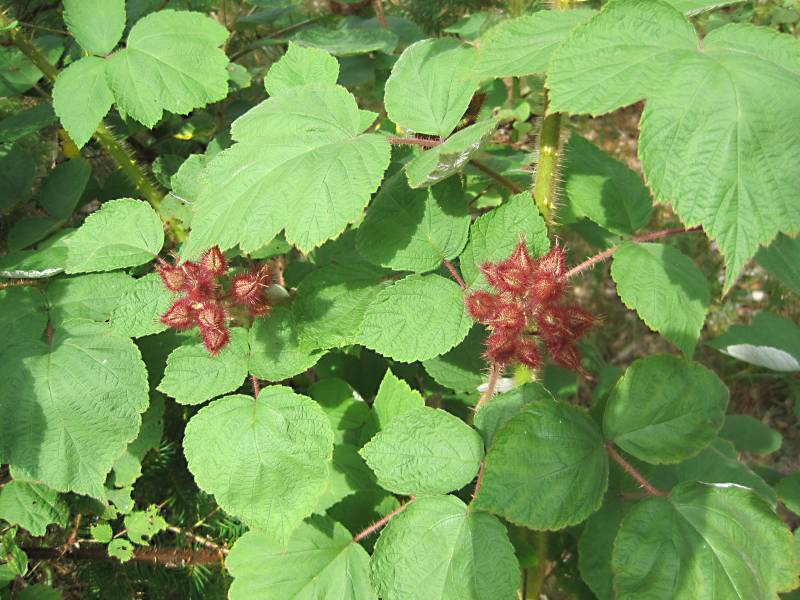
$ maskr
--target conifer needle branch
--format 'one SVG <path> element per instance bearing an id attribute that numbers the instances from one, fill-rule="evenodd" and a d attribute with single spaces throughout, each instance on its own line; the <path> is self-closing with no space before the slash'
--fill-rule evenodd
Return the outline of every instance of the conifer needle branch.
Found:
<path id="1" fill-rule="evenodd" d="M 640 484 L 643 489 L 651 496 L 665 497 L 667 493 L 656 488 L 632 465 L 619 454 L 611 442 L 606 442 L 605 445 L 606 450 L 610 457 L 629 475 Z"/>
<path id="2" fill-rule="evenodd" d="M 393 518 L 402 512 L 412 503 L 415 498 L 411 496 L 411 499 L 391 512 L 354 536 L 352 542 L 356 543 L 371 535 L 383 527 Z"/>

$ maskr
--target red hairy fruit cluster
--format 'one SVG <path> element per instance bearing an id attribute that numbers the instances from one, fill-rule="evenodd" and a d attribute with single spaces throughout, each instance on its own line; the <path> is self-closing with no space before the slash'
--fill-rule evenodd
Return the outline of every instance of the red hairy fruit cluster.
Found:
<path id="1" fill-rule="evenodd" d="M 249 272 L 234 276 L 226 293 L 223 283 L 229 265 L 219 247 L 213 246 L 197 262 L 191 261 L 173 264 L 161 260 L 157 270 L 166 288 L 173 292 L 182 294 L 160 319 L 162 323 L 176 330 L 184 330 L 199 326 L 205 348 L 212 355 L 216 355 L 230 340 L 228 325 L 229 309 L 236 305 L 242 307 L 252 316 L 264 316 L 270 312 L 271 307 L 264 292 L 272 281 L 272 270 L 269 264 L 260 265 Z"/>
<path id="2" fill-rule="evenodd" d="M 516 361 L 536 370 L 542 366 L 542 345 L 554 362 L 572 370 L 581 372 L 580 355 L 575 343 L 597 322 L 593 315 L 575 305 L 566 304 L 562 299 L 568 287 L 565 277 L 567 269 L 564 247 L 556 246 L 543 256 L 535 260 L 531 258 L 524 241 L 522 240 L 507 260 L 482 265 L 481 270 L 496 293 L 481 290 L 473 292 L 466 297 L 467 308 L 474 319 L 488 326 L 490 333 L 488 337 L 486 354 L 489 360 L 502 365 Z"/>

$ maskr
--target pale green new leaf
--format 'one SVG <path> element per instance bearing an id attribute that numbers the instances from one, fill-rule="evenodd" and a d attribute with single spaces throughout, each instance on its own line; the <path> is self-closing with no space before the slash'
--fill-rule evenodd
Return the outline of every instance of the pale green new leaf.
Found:
<path id="1" fill-rule="evenodd" d="M 532 257 L 537 257 L 546 253 L 550 247 L 546 224 L 537 209 L 529 193 L 523 193 L 513 196 L 501 206 L 475 220 L 470 228 L 470 240 L 460 258 L 461 273 L 469 288 L 489 286 L 479 269 L 484 262 L 494 262 L 508 258 L 521 239 L 525 239 L 527 247 Z"/>
<path id="2" fill-rule="evenodd" d="M 288 600 L 313 600 L 325 598 L 340 600 L 377 600 L 369 584 L 369 556 L 361 545 L 352 543 L 352 537 L 342 525 L 327 518 L 314 517 L 301 525 L 292 536 L 286 549 L 259 531 L 250 531 L 237 540 L 224 564 L 234 579 L 229 592 L 229 600 Z"/>
<path id="3" fill-rule="evenodd" d="M 174 350 L 167 359 L 164 376 L 157 389 L 175 399 L 178 403 L 192 405 L 202 403 L 212 398 L 234 391 L 241 386 L 248 373 L 248 364 L 249 352 L 247 331 L 237 327 L 230 331 L 231 341 L 216 355 L 212 357 L 201 343 L 193 341 Z"/>
<path id="4" fill-rule="evenodd" d="M 289 242 L 306 252 L 341 234 L 348 225 L 360 220 L 371 195 L 378 187 L 389 161 L 390 147 L 384 137 L 377 134 L 359 134 L 362 129 L 361 116 L 353 96 L 339 86 L 311 84 L 289 88 L 258 105 L 233 123 L 233 136 L 239 143 L 217 155 L 204 172 L 208 183 L 195 206 L 193 229 L 183 253 L 187 257 L 196 256 L 215 243 L 225 250 L 238 244 L 245 253 L 256 250 L 271 240 L 284 228 Z"/>
<path id="5" fill-rule="evenodd" d="M 627 307 L 635 311 L 650 328 L 657 331 L 680 348 L 686 357 L 691 358 L 700 335 L 710 303 L 710 294 L 706 278 L 690 259 L 678 250 L 666 244 L 648 243 L 625 243 L 614 255 L 611 271 L 620 298 Z"/>
<path id="6" fill-rule="evenodd" d="M 102 325 L 84 322 L 66 329 L 57 329 L 52 345 L 32 340 L 5 348 L 0 363 L 0 379 L 6 383 L 0 395 L 0 412 L 5 416 L 0 421 L 0 461 L 10 465 L 16 478 L 40 482 L 59 491 L 71 491 L 100 498 L 105 497 L 104 482 L 116 459 L 136 436 L 140 426 L 140 415 L 148 405 L 146 372 L 138 350 L 131 340 L 110 332 Z"/>
<path id="7" fill-rule="evenodd" d="M 746 0 L 665 0 L 671 5 L 678 10 L 691 17 L 699 15 L 719 8 L 736 4 L 744 3 Z"/>
<path id="8" fill-rule="evenodd" d="M 498 124 L 498 120 L 492 119 L 486 120 L 469 126 L 455 133 L 443 143 L 418 154 L 407 166 L 405 170 L 411 188 L 427 187 L 445 179 L 461 171 L 471 159 L 491 137 Z"/>
<path id="9" fill-rule="evenodd" d="M 788 591 L 796 586 L 797 579 L 791 533 L 772 508 L 752 491 L 734 484 L 709 484 L 689 482 L 674 489 L 668 498 L 653 498 L 637 504 L 625 518 L 615 541 L 612 563 L 616 600 L 695 598 L 735 600 L 773 600 L 779 591 Z"/>
<path id="10" fill-rule="evenodd" d="M 732 326 L 725 333 L 707 344 L 734 358 L 759 366 L 778 371 L 791 372 L 800 370 L 800 326 L 794 322 L 764 310 L 757 315 L 750 326 L 736 325 Z"/>
<path id="11" fill-rule="evenodd" d="M 381 290 L 366 310 L 357 341 L 370 349 L 401 362 L 411 362 L 429 359 L 447 352 L 466 337 L 473 323 L 466 310 L 462 290 L 455 282 L 433 274 L 423 275 L 411 275 Z"/>
<path id="12" fill-rule="evenodd" d="M 700 364 L 668 355 L 654 355 L 634 361 L 612 391 L 604 413 L 603 426 L 606 437 L 635 457 L 650 463 L 670 463 L 679 462 L 695 455 L 713 440 L 722 427 L 729 398 L 728 390 L 716 374 Z"/>
<path id="13" fill-rule="evenodd" d="M 114 98 L 106 78 L 106 60 L 89 55 L 73 63 L 59 73 L 53 88 L 53 106 L 64 128 L 78 148 L 84 147 L 112 106 Z"/>
<path id="14" fill-rule="evenodd" d="M 359 451 L 376 475 L 379 485 L 394 493 L 407 496 L 442 494 L 460 489 L 470 482 L 477 474 L 483 454 L 483 442 L 479 434 L 457 417 L 443 410 L 426 407 L 407 410 L 393 419 Z"/>
<path id="15" fill-rule="evenodd" d="M 372 407 L 377 421 L 378 426 L 381 430 L 386 428 L 394 418 L 406 412 L 425 406 L 425 400 L 419 392 L 413 389 L 403 380 L 394 375 L 388 368 L 382 380 Z"/>
<path id="16" fill-rule="evenodd" d="M 135 266 L 151 261 L 160 251 L 164 242 L 163 226 L 157 213 L 144 201 L 126 198 L 107 202 L 96 212 L 91 214 L 77 231 L 67 241 L 68 252 L 66 269 L 68 273 L 77 273 L 99 271 L 108 271 L 131 266 Z"/>
<path id="17" fill-rule="evenodd" d="M 249 332 L 250 355 L 249 360 L 249 371 L 258 378 L 273 381 L 280 381 L 298 374 L 314 366 L 323 353 L 315 349 L 300 345 L 296 321 L 290 309 L 283 307 L 276 307 L 268 317 L 256 320 Z"/>
<path id="18" fill-rule="evenodd" d="M 564 40 L 574 28 L 594 16 L 595 10 L 541 10 L 532 14 L 503 21 L 490 30 L 480 38 L 477 64 L 475 69 L 480 78 L 496 78 L 531 75 L 545 72 L 553 52 Z"/>
<path id="19" fill-rule="evenodd" d="M 116 272 L 85 275 L 56 279 L 47 286 L 46 292 L 51 322 L 56 329 L 64 322 L 70 319 L 87 319 L 100 322 L 108 320 L 111 316 L 113 311 L 123 297 L 135 287 L 137 281 L 126 273 Z"/>
<path id="20" fill-rule="evenodd" d="M 195 109 L 224 98 L 228 92 L 228 59 L 219 46 L 227 39 L 228 31 L 215 20 L 201 13 L 184 11 L 163 10 L 146 15 L 134 25 L 127 38 L 126 48 L 116 53 L 107 60 L 108 80 L 119 110 L 151 128 L 160 120 L 164 110 L 184 115 Z"/>
<path id="21" fill-rule="evenodd" d="M 166 289 L 158 274 L 150 273 L 138 279 L 130 290 L 121 296 L 112 313 L 110 324 L 112 329 L 123 335 L 136 338 L 157 333 L 164 331 L 167 327 L 159 321 L 160 317 L 167 312 L 176 295 Z"/>
<path id="22" fill-rule="evenodd" d="M 4 485 L 0 492 L 0 519 L 4 520 L 13 525 L 19 525 L 34 536 L 43 536 L 47 531 L 47 525 L 56 524 L 62 527 L 66 526 L 69 513 L 68 505 L 62 500 L 57 492 L 44 485 L 13 480 Z"/>
<path id="23" fill-rule="evenodd" d="M 600 430 L 584 410 L 566 403 L 550 399 L 543 399 L 528 405 L 500 429 L 487 456 L 483 483 L 474 501 L 476 508 L 490 511 L 513 523 L 540 530 L 554 530 L 580 523 L 599 508 L 608 485 L 609 464 Z"/>
<path id="24" fill-rule="evenodd" d="M 122 36 L 126 21 L 125 0 L 64 0 L 63 16 L 69 30 L 84 50 L 92 54 L 105 55 L 112 51 Z"/>
<path id="25" fill-rule="evenodd" d="M 241 518 L 251 526 L 261 529 L 284 547 L 293 532 L 314 509 L 328 482 L 333 443 L 333 433 L 327 418 L 321 408 L 309 398 L 296 394 L 288 387 L 270 386 L 261 390 L 258 399 L 242 395 L 228 396 L 217 400 L 200 410 L 189 422 L 185 430 L 184 449 L 190 470 L 200 488 L 213 495 L 223 509 Z"/>
<path id="26" fill-rule="evenodd" d="M 301 29 L 293 38 L 294 42 L 303 46 L 324 50 L 336 56 L 346 57 L 378 51 L 388 53 L 392 53 L 398 42 L 398 38 L 393 32 L 377 27 L 362 27 L 351 21 L 341 20 L 334 29 L 318 26 Z"/>
<path id="27" fill-rule="evenodd" d="M 393 518 L 382 532 L 370 562 L 370 577 L 375 590 L 383 600 L 516 600 L 519 583 L 519 565 L 503 524 L 494 516 L 478 511 L 472 511 L 458 498 L 451 496 L 436 496 L 416 499 L 400 514 Z"/>
<path id="28" fill-rule="evenodd" d="M 303 46 L 290 42 L 286 53 L 279 61 L 272 65 L 264 79 L 264 84 L 268 93 L 273 96 L 289 88 L 309 84 L 325 84 L 336 85 L 339 73 L 339 63 L 335 58 L 323 50 Z"/>
<path id="29" fill-rule="evenodd" d="M 167 524 L 164 518 L 158 514 L 158 508 L 152 504 L 146 511 L 133 511 L 126 515 L 124 519 L 124 524 L 127 531 L 127 537 L 133 542 L 138 545 L 149 545 L 149 539 L 167 527 Z"/>
<path id="30" fill-rule="evenodd" d="M 453 259 L 462 251 L 467 241 L 470 223 L 467 200 L 459 182 L 453 181 L 438 185 L 428 190 L 411 190 L 403 173 L 399 171 L 384 183 L 371 205 L 363 222 L 357 230 L 356 246 L 360 254 L 371 262 L 391 269 L 424 272 L 437 269 L 445 259 Z"/>
<path id="31" fill-rule="evenodd" d="M 452 38 L 440 38 L 416 42 L 407 48 L 395 64 L 385 86 L 385 96 L 384 101 L 388 117 L 398 125 L 414 132 L 446 137 L 454 130 L 464 114 L 477 87 L 477 79 L 473 69 L 476 57 L 476 50 Z"/>

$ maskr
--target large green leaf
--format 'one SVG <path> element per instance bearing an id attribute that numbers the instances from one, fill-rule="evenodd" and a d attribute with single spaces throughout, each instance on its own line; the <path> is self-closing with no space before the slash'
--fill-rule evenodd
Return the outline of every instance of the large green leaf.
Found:
<path id="1" fill-rule="evenodd" d="M 404 172 L 400 171 L 385 182 L 369 209 L 363 223 L 358 228 L 356 241 L 359 253 L 371 262 L 391 269 L 424 272 L 437 269 L 445 259 L 453 259 L 462 251 L 467 241 L 470 222 L 467 202 L 459 181 L 449 181 L 428 190 L 413 190 L 409 187 Z"/>
<path id="2" fill-rule="evenodd" d="M 547 228 L 529 193 L 522 193 L 513 196 L 501 206 L 475 220 L 470 228 L 470 240 L 460 258 L 461 271 L 467 285 L 471 287 L 485 287 L 489 285 L 480 271 L 480 266 L 486 262 L 494 262 L 508 258 L 519 242 L 520 238 L 524 238 L 530 254 L 535 257 L 545 254 L 550 249 L 550 242 L 547 236 Z"/>
<path id="3" fill-rule="evenodd" d="M 315 509 L 315 513 L 322 514 L 345 498 L 361 491 L 374 491 L 379 490 L 374 475 L 360 454 L 357 446 L 347 443 L 342 443 L 334 446 L 331 468 L 331 474 L 328 484 Z"/>
<path id="4" fill-rule="evenodd" d="M 475 69 L 481 78 L 495 78 L 530 75 L 545 72 L 551 55 L 575 27 L 589 19 L 596 13 L 592 10 L 567 10 L 561 11 L 541 10 L 533 14 L 503 21 L 490 30 L 480 38 L 479 45 L 478 59 Z"/>
<path id="5" fill-rule="evenodd" d="M 615 598 L 613 588 L 613 575 L 611 564 L 613 545 L 623 518 L 629 507 L 619 499 L 609 494 L 600 510 L 589 517 L 584 526 L 579 539 L 578 548 L 578 555 L 580 575 L 583 580 L 591 589 L 599 600 L 611 600 Z"/>
<path id="6" fill-rule="evenodd" d="M 766 248 L 759 250 L 756 259 L 767 271 L 796 293 L 800 295 L 800 237 L 792 238 L 780 233 L 777 238 Z"/>
<path id="7" fill-rule="evenodd" d="M 69 513 L 68 506 L 61 498 L 57 492 L 43 485 L 13 480 L 4 485 L 0 492 L 0 519 L 4 520 L 13 525 L 18 525 L 24 528 L 33 536 L 42 536 L 46 534 L 47 526 L 51 524 L 56 524 L 62 527 L 66 526 Z"/>
<path id="8" fill-rule="evenodd" d="M 138 279 L 135 283 L 125 294 L 121 296 L 113 311 L 110 322 L 112 329 L 123 335 L 130 337 L 140 337 L 164 331 L 167 327 L 159 320 L 162 315 L 166 313 L 176 296 L 165 287 L 160 277 L 154 272 Z"/>
<path id="9" fill-rule="evenodd" d="M 619 295 L 627 307 L 634 310 L 650 328 L 661 333 L 666 338 L 676 344 L 687 357 L 691 358 L 700 335 L 710 303 L 710 294 L 705 276 L 688 257 L 669 245 L 652 243 L 640 244 L 627 242 L 614 255 L 611 272 Z"/>
<path id="10" fill-rule="evenodd" d="M 553 399 L 551 394 L 541 383 L 530 383 L 518 387 L 510 391 L 496 395 L 491 402 L 486 403 L 475 415 L 474 420 L 475 427 L 481 432 L 487 448 L 491 448 L 493 442 L 496 435 L 508 421 L 515 417 L 528 405 L 536 401 Z"/>
<path id="11" fill-rule="evenodd" d="M 615 541 L 612 563 L 617 600 L 640 599 L 710 598 L 732 600 L 773 600 L 778 591 L 787 591 L 797 586 L 797 579 L 791 533 L 769 505 L 750 490 L 733 484 L 709 484 L 689 482 L 674 489 L 668 498 L 654 498 L 637 504 L 625 518 Z"/>
<path id="12" fill-rule="evenodd" d="M 454 130 L 464 114 L 477 87 L 477 79 L 473 71 L 476 54 L 474 49 L 452 38 L 441 38 L 420 41 L 408 47 L 395 64 L 386 83 L 384 101 L 389 118 L 402 127 L 415 132 L 446 137 Z"/>
<path id="13" fill-rule="evenodd" d="M 333 377 L 322 379 L 312 384 L 309 388 L 308 393 L 322 408 L 328 417 L 334 432 L 336 443 L 357 443 L 360 439 L 360 432 L 363 426 L 371 420 L 371 414 L 369 406 L 353 389 L 345 380 Z"/>
<path id="14" fill-rule="evenodd" d="M 486 460 L 486 467 L 482 485 L 474 501 L 476 508 L 488 510 L 503 517 L 509 521 L 532 529 L 553 530 L 580 523 L 600 507 L 608 484 L 609 463 L 599 428 L 583 409 L 552 399 L 542 399 L 529 404 L 519 414 L 508 421 L 495 436 Z"/>
<path id="15" fill-rule="evenodd" d="M 273 96 L 289 88 L 314 83 L 335 85 L 339 74 L 339 64 L 335 58 L 323 50 L 304 47 L 290 42 L 286 54 L 270 68 L 264 79 L 264 84 L 268 93 Z"/>
<path id="16" fill-rule="evenodd" d="M 439 384 L 459 392 L 475 392 L 485 379 L 484 371 L 486 364 L 483 354 L 485 349 L 486 330 L 480 326 L 475 326 L 460 344 L 443 355 L 424 361 L 423 365 L 428 374 Z"/>
<path id="17" fill-rule="evenodd" d="M 358 337 L 358 343 L 401 362 L 410 362 L 429 359 L 445 353 L 464 339 L 472 326 L 472 321 L 466 311 L 461 288 L 454 282 L 438 275 L 411 275 L 381 290 L 367 308 Z"/>
<path id="18" fill-rule="evenodd" d="M 377 51 L 392 53 L 398 42 L 397 36 L 391 31 L 377 27 L 367 27 L 359 26 L 356 22 L 348 20 L 342 20 L 333 28 L 318 26 L 302 29 L 293 37 L 293 41 L 300 45 L 327 51 L 336 56 L 352 56 Z"/>
<path id="19" fill-rule="evenodd" d="M 343 88 L 325 84 L 311 84 L 289 88 L 261 103 L 234 122 L 232 135 L 239 143 L 217 155 L 205 170 L 205 178 L 209 182 L 196 203 L 191 235 L 183 252 L 187 256 L 197 255 L 215 243 L 225 250 L 237 244 L 246 252 L 257 250 L 285 228 L 287 240 L 306 252 L 341 234 L 348 225 L 361 219 L 371 194 L 377 189 L 389 161 L 390 147 L 384 137 L 377 134 L 360 134 L 363 128 L 355 98 Z"/>
<path id="20" fill-rule="evenodd" d="M 300 526 L 290 539 L 287 549 L 259 531 L 250 531 L 237 540 L 226 560 L 226 567 L 234 579 L 229 592 L 229 600 L 288 600 L 310 600 L 326 598 L 341 600 L 372 600 L 377 599 L 369 584 L 369 556 L 361 545 L 352 543 L 352 537 L 342 525 L 327 518 L 315 517 Z"/>
<path id="21" fill-rule="evenodd" d="M 250 352 L 249 363 L 249 371 L 258 378 L 273 381 L 280 381 L 296 375 L 314 366 L 322 355 L 319 351 L 300 344 L 296 322 L 291 310 L 285 307 L 276 307 L 268 317 L 257 319 L 249 333 Z"/>
<path id="22" fill-rule="evenodd" d="M 84 50 L 90 53 L 103 56 L 111 52 L 120 40 L 125 26 L 126 18 L 125 4 L 124 0 L 64 0 L 63 16 L 69 30 Z"/>
<path id="23" fill-rule="evenodd" d="M 137 22 L 128 35 L 126 48 L 115 53 L 107 61 L 107 76 L 119 110 L 151 128 L 160 120 L 164 110 L 184 115 L 195 109 L 224 98 L 228 92 L 228 59 L 219 47 L 227 39 L 228 32 L 219 22 L 201 13 L 184 11 L 163 10 L 151 13 Z"/>
<path id="24" fill-rule="evenodd" d="M 385 429 L 392 420 L 403 413 L 425 406 L 425 400 L 419 392 L 413 389 L 403 380 L 394 375 L 388 368 L 382 380 L 372 407 L 379 429 Z"/>
<path id="25" fill-rule="evenodd" d="M 0 146 L 0 213 L 4 213 L 29 197 L 34 176 L 35 162 L 30 153 L 18 143 L 10 146 Z"/>
<path id="26" fill-rule="evenodd" d="M 164 430 L 164 415 L 165 407 L 164 396 L 157 392 L 150 392 L 150 404 L 147 410 L 142 416 L 142 423 L 137 437 L 129 444 L 124 452 L 115 461 L 110 479 L 110 483 L 116 488 L 133 486 L 142 473 L 142 461 L 149 451 L 159 446 Z"/>
<path id="27" fill-rule="evenodd" d="M 0 290 L 0 329 L 3 333 L 6 344 L 15 339 L 38 339 L 44 332 L 48 321 L 47 308 L 44 295 L 34 287 L 26 286 L 22 287 L 13 287 Z"/>
<path id="28" fill-rule="evenodd" d="M 0 96 L 8 96 L 12 97 L 27 91 L 35 85 L 43 76 L 42 72 L 14 45 L 2 45 L 0 49 L 0 71 L 4 75 L 0 80 Z M 34 45 L 42 52 L 49 62 L 56 63 L 63 53 L 63 37 L 55 35 L 45 35 L 33 40 Z"/>
<path id="29" fill-rule="evenodd" d="M 515 600 L 519 582 L 519 566 L 504 526 L 493 515 L 471 510 L 460 500 L 451 495 L 416 499 L 400 514 L 392 519 L 377 542 L 370 566 L 370 577 L 376 591 L 383 600 Z"/>
<path id="30" fill-rule="evenodd" d="M 288 387 L 270 386 L 262 389 L 258 399 L 242 395 L 228 396 L 217 400 L 200 410 L 189 422 L 185 429 L 184 448 L 190 470 L 200 488 L 214 495 L 221 507 L 261 530 L 284 546 L 292 533 L 314 509 L 328 482 L 333 443 L 333 433 L 327 418 L 317 404 L 307 397 L 296 394 Z"/>
<path id="31" fill-rule="evenodd" d="M 678 462 L 695 455 L 715 438 L 723 424 L 729 397 L 728 390 L 716 374 L 698 363 L 666 355 L 653 355 L 636 361 L 630 366 L 612 391 L 604 413 L 603 424 L 605 435 L 626 451 L 640 459 L 651 463 Z"/>
<path id="32" fill-rule="evenodd" d="M 248 332 L 241 328 L 233 328 L 230 333 L 231 340 L 217 355 L 211 356 L 201 343 L 193 341 L 174 350 L 167 359 L 164 377 L 157 388 L 181 404 L 199 404 L 217 396 L 234 391 L 241 386 L 248 373 L 249 348 L 248 343 Z"/>
<path id="33" fill-rule="evenodd" d="M 388 490 L 400 495 L 440 494 L 460 489 L 472 480 L 478 471 L 483 454 L 483 443 L 479 434 L 457 417 L 445 411 L 428 407 L 422 407 L 406 411 L 392 419 L 360 452 L 376 475 L 380 485 Z"/>
<path id="34" fill-rule="evenodd" d="M 751 325 L 747 326 L 737 325 L 732 326 L 724 334 L 710 342 L 709 345 L 737 359 L 759 366 L 778 371 L 792 372 L 800 370 L 800 326 L 794 322 L 764 310 L 756 316 Z"/>
<path id="35" fill-rule="evenodd" d="M 140 426 L 140 415 L 148 405 L 146 372 L 138 350 L 131 340 L 110 332 L 102 325 L 84 322 L 80 325 L 57 329 L 51 345 L 33 340 L 5 347 L 0 362 L 0 378 L 5 383 L 0 394 L 0 411 L 5 416 L 0 421 L 0 461 L 9 464 L 16 477 L 43 483 L 59 491 L 72 491 L 101 498 L 105 497 L 104 482 L 116 459 L 136 436 Z"/>
<path id="36" fill-rule="evenodd" d="M 57 218 L 65 219 L 71 216 L 82 196 L 89 182 L 91 175 L 91 164 L 81 156 L 61 163 L 47 175 L 37 195 L 37 201 L 49 214 Z"/>
<path id="37" fill-rule="evenodd" d="M 78 148 L 84 147 L 114 103 L 114 97 L 108 83 L 106 73 L 107 61 L 98 57 L 88 56 L 78 60 L 59 73 L 53 88 L 53 106 L 63 126 Z"/>
<path id="38" fill-rule="evenodd" d="M 127 198 L 105 202 L 97 212 L 91 214 L 84 223 L 67 241 L 68 252 L 66 269 L 68 273 L 77 273 L 99 271 L 108 271 L 130 266 L 136 266 L 153 260 L 160 251 L 164 242 L 163 224 L 157 214 L 146 202 Z"/>
<path id="39" fill-rule="evenodd" d="M 782 435 L 763 422 L 748 415 L 727 415 L 719 436 L 732 442 L 738 451 L 760 454 L 767 454 L 778 451 L 781 447 L 783 442 Z"/>
<path id="40" fill-rule="evenodd" d="M 87 319 L 100 322 L 110 318 L 114 309 L 125 295 L 135 287 L 137 280 L 124 273 L 116 272 L 84 275 L 57 279 L 50 283 L 46 289 L 51 322 L 56 329 L 64 322 L 70 319 Z"/>

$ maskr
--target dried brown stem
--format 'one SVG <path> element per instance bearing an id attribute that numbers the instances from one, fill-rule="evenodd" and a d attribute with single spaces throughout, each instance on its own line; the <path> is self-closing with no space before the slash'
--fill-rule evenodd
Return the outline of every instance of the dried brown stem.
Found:
<path id="1" fill-rule="evenodd" d="M 415 497 L 412 497 L 409 501 L 403 504 L 393 511 L 371 525 L 354 536 L 352 541 L 356 543 L 376 532 L 383 527 L 393 518 L 405 510 L 413 501 Z"/>
<path id="2" fill-rule="evenodd" d="M 624 471 L 640 484 L 647 493 L 652 496 L 665 497 L 667 493 L 654 487 L 648 480 L 616 450 L 611 442 L 606 442 L 605 447 L 607 452 L 612 459 L 620 465 Z"/>
<path id="3" fill-rule="evenodd" d="M 469 164 L 506 188 L 516 195 L 523 192 L 523 188 L 491 168 L 476 160 L 470 160 Z"/>

